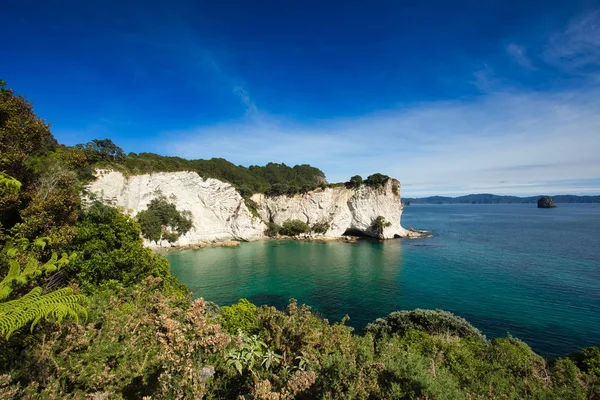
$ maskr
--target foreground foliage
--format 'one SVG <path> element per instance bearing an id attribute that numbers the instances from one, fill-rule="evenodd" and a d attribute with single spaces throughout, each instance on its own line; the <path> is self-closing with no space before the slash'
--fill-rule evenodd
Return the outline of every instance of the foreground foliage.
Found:
<path id="1" fill-rule="evenodd" d="M 80 202 L 81 190 L 89 179 L 92 164 L 111 163 L 134 172 L 150 172 L 159 168 L 192 169 L 235 183 L 246 197 L 254 191 L 302 191 L 322 183 L 322 173 L 308 166 L 287 167 L 283 163 L 245 169 L 218 159 L 189 161 L 152 155 L 126 155 L 109 140 L 93 141 L 76 149 L 57 145 L 46 124 L 34 114 L 31 104 L 0 84 L 0 275 L 0 399 L 192 399 L 436 399 L 600 399 L 600 351 L 596 346 L 551 362 L 535 354 L 525 343 L 512 337 L 489 340 L 465 320 L 441 310 L 398 311 L 369 325 L 364 335 L 356 335 L 344 322 L 331 324 L 292 300 L 284 312 L 268 306 L 257 307 L 246 300 L 221 309 L 202 299 L 192 300 L 188 291 L 171 275 L 167 260 L 143 247 L 140 225 L 115 208 L 96 203 L 84 205 Z M 310 227 L 301 221 L 289 221 L 281 227 L 271 223 L 268 230 L 274 234 L 326 231 L 329 227 L 318 223 Z M 385 185 L 389 178 L 375 173 L 363 182 L 375 188 Z M 372 228 L 381 233 L 389 222 L 377 217 Z M 173 217 L 171 207 L 160 207 L 158 212 Z M 353 177 L 350 184 L 359 190 L 362 179 Z M 181 221 L 174 218 L 172 228 L 177 231 Z"/>

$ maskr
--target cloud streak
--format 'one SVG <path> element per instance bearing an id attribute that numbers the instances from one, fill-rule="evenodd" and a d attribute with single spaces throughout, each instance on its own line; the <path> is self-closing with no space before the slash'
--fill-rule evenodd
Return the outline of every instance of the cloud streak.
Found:
<path id="1" fill-rule="evenodd" d="M 508 55 L 512 57 L 516 63 L 525 68 L 529 70 L 533 70 L 536 69 L 528 57 L 525 48 L 516 44 L 512 43 L 506 47 L 506 51 Z"/>
<path id="2" fill-rule="evenodd" d="M 322 168 L 330 181 L 344 181 L 353 173 L 366 175 L 379 171 L 393 176 L 410 185 L 405 188 L 410 196 L 449 192 L 461 194 L 473 191 L 488 191 L 499 193 L 536 194 L 554 181 L 565 181 L 562 191 L 579 191 L 582 181 L 600 179 L 600 137 L 599 92 L 595 90 L 584 94 L 578 92 L 542 93 L 505 92 L 486 95 L 473 101 L 461 101 L 424 103 L 409 109 L 396 109 L 370 115 L 311 124 L 302 124 L 282 118 L 266 117 L 257 122 L 249 120 L 183 131 L 166 133 L 181 139 L 169 143 L 169 153 L 193 158 L 225 157 L 235 163 L 247 165 L 270 162 L 309 163 Z M 568 181 L 578 182 L 569 186 Z"/>
<path id="3" fill-rule="evenodd" d="M 600 87 L 596 68 L 600 65 L 600 11 L 596 10 L 572 20 L 563 31 L 549 37 L 542 49 L 511 43 L 505 47 L 506 55 L 523 68 L 532 71 L 553 66 L 584 78 L 584 83 L 578 87 L 553 88 L 545 91 L 535 91 L 512 86 L 485 61 L 484 68 L 474 73 L 474 84 L 481 89 L 481 95 L 475 98 L 415 103 L 370 114 L 317 121 L 299 121 L 278 115 L 272 115 L 257 106 L 246 90 L 221 69 L 213 57 L 209 57 L 215 70 L 228 84 L 247 110 L 243 118 L 214 125 L 195 127 L 183 130 L 163 132 L 162 137 L 169 138 L 165 149 L 165 139 L 155 146 L 158 151 L 190 158 L 223 157 L 237 164 L 263 164 L 271 161 L 292 164 L 309 163 L 323 169 L 330 181 L 344 181 L 356 173 L 366 176 L 375 172 L 382 172 L 400 179 L 404 185 L 404 196 L 419 196 L 437 194 L 457 195 L 478 192 L 527 195 L 543 193 L 600 193 Z M 534 66 L 529 53 L 539 62 Z M 193 42 L 185 48 L 195 48 Z"/>
<path id="4" fill-rule="evenodd" d="M 561 67 L 573 72 L 589 72 L 590 67 L 597 73 L 600 66 L 600 8 L 583 14 L 571 20 L 565 30 L 552 36 L 549 41 L 544 52 L 544 56 L 547 62 Z"/>

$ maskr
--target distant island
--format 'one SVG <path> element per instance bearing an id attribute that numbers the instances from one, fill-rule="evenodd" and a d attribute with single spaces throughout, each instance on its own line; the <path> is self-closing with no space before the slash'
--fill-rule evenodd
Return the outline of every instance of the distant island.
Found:
<path id="1" fill-rule="evenodd" d="M 541 196 L 520 197 L 516 196 L 505 196 L 490 194 L 471 194 L 463 196 L 455 197 L 435 196 L 416 198 L 404 198 L 404 203 L 412 205 L 417 204 L 518 204 L 527 203 L 536 204 Z M 600 196 L 596 196 L 560 195 L 552 196 L 554 203 L 600 203 Z"/>
<path id="2" fill-rule="evenodd" d="M 540 208 L 555 208 L 556 206 L 551 196 L 543 196 L 538 199 L 537 203 L 537 207 Z"/>

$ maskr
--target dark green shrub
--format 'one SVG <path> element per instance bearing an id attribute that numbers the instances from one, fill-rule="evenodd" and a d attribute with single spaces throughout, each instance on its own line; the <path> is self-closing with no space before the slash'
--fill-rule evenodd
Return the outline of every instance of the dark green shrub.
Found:
<path id="1" fill-rule="evenodd" d="M 367 178 L 364 182 L 366 185 L 377 188 L 382 187 L 387 183 L 390 178 L 389 176 L 380 173 L 376 173 L 367 177 Z"/>
<path id="2" fill-rule="evenodd" d="M 329 230 L 330 226 L 330 224 L 326 222 L 316 222 L 318 223 L 314 223 L 311 228 L 312 232 L 319 234 L 323 234 L 327 232 Z"/>
<path id="3" fill-rule="evenodd" d="M 352 176 L 348 182 L 345 183 L 346 187 L 351 188 L 359 188 L 363 183 L 363 178 L 359 175 L 354 175 L 356 176 Z"/>
<path id="4" fill-rule="evenodd" d="M 304 233 L 310 233 L 310 227 L 304 222 L 296 219 L 294 220 L 289 220 L 284 222 L 279 232 L 280 234 L 288 236 L 295 236 Z"/>
<path id="5" fill-rule="evenodd" d="M 142 235 L 147 239 L 157 242 L 162 239 L 171 242 L 175 242 L 182 235 L 188 232 L 193 227 L 191 212 L 187 211 L 180 212 L 174 204 L 170 203 L 166 197 L 162 194 L 150 201 L 147 209 L 137 214 L 136 218 L 140 225 Z"/>
<path id="6" fill-rule="evenodd" d="M 397 183 L 393 183 L 395 184 L 392 184 L 392 193 L 397 196 L 399 195 L 399 185 Z"/>
<path id="7" fill-rule="evenodd" d="M 441 310 L 431 310 L 417 309 L 412 311 L 399 311 L 393 312 L 385 318 L 380 318 L 366 327 L 366 331 L 377 337 L 393 335 L 404 335 L 411 330 L 418 330 L 429 334 L 440 335 L 451 335 L 461 337 L 471 337 L 478 340 L 485 340 L 485 338 L 478 329 L 474 327 L 463 318 L 456 316 L 449 312 Z"/>
<path id="8" fill-rule="evenodd" d="M 232 334 L 237 334 L 238 330 L 250 334 L 255 332 L 258 326 L 257 318 L 255 314 L 257 307 L 246 299 L 241 298 L 237 303 L 230 306 L 222 306 L 219 317 L 222 326 L 226 331 Z"/>
<path id="9" fill-rule="evenodd" d="M 382 236 L 384 228 L 391 226 L 391 222 L 385 220 L 384 216 L 379 216 L 372 222 L 371 227 L 372 231 L 378 236 Z"/>
<path id="10" fill-rule="evenodd" d="M 103 285 L 118 286 L 122 285 L 127 286 L 137 283 L 149 275 L 161 277 L 174 282 L 167 260 L 144 247 L 140 235 L 140 228 L 132 219 L 122 214 L 115 208 L 95 202 L 80 219 L 77 225 L 78 231 L 68 249 L 80 255 L 67 265 L 63 271 L 68 278 L 77 280 L 82 287 L 88 292 L 98 291 Z"/>
<path id="11" fill-rule="evenodd" d="M 584 349 L 580 352 L 575 353 L 569 356 L 570 360 L 571 358 L 583 372 L 589 373 L 594 375 L 598 378 L 600 378 L 600 349 L 595 346 Z"/>
<path id="12" fill-rule="evenodd" d="M 287 195 L 289 192 L 289 186 L 286 184 L 277 183 L 272 185 L 269 189 L 265 191 L 265 195 L 270 196 L 276 196 Z"/>
<path id="13" fill-rule="evenodd" d="M 273 237 L 278 236 L 281 230 L 281 226 L 273 222 L 269 222 L 267 225 L 267 230 L 266 228 L 265 234 L 270 237 Z"/>

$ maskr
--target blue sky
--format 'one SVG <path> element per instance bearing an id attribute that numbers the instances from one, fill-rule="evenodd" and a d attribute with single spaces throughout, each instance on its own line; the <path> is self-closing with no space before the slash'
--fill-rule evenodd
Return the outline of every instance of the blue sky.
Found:
<path id="1" fill-rule="evenodd" d="M 402 180 L 404 196 L 453 195 L 484 192 L 521 195 L 570 193 L 600 194 L 600 1 L 421 1 L 417 2 L 385 1 L 229 1 L 209 2 L 57 1 L 30 2 L 25 0 L 2 5 L 0 79 L 33 101 L 37 112 L 49 122 L 58 140 L 69 145 L 107 136 L 126 150 L 198 158 L 222 157 L 241 165 L 281 162 L 288 164 L 309 163 L 323 169 L 329 181 L 342 181 L 355 174 L 385 173 Z"/>

